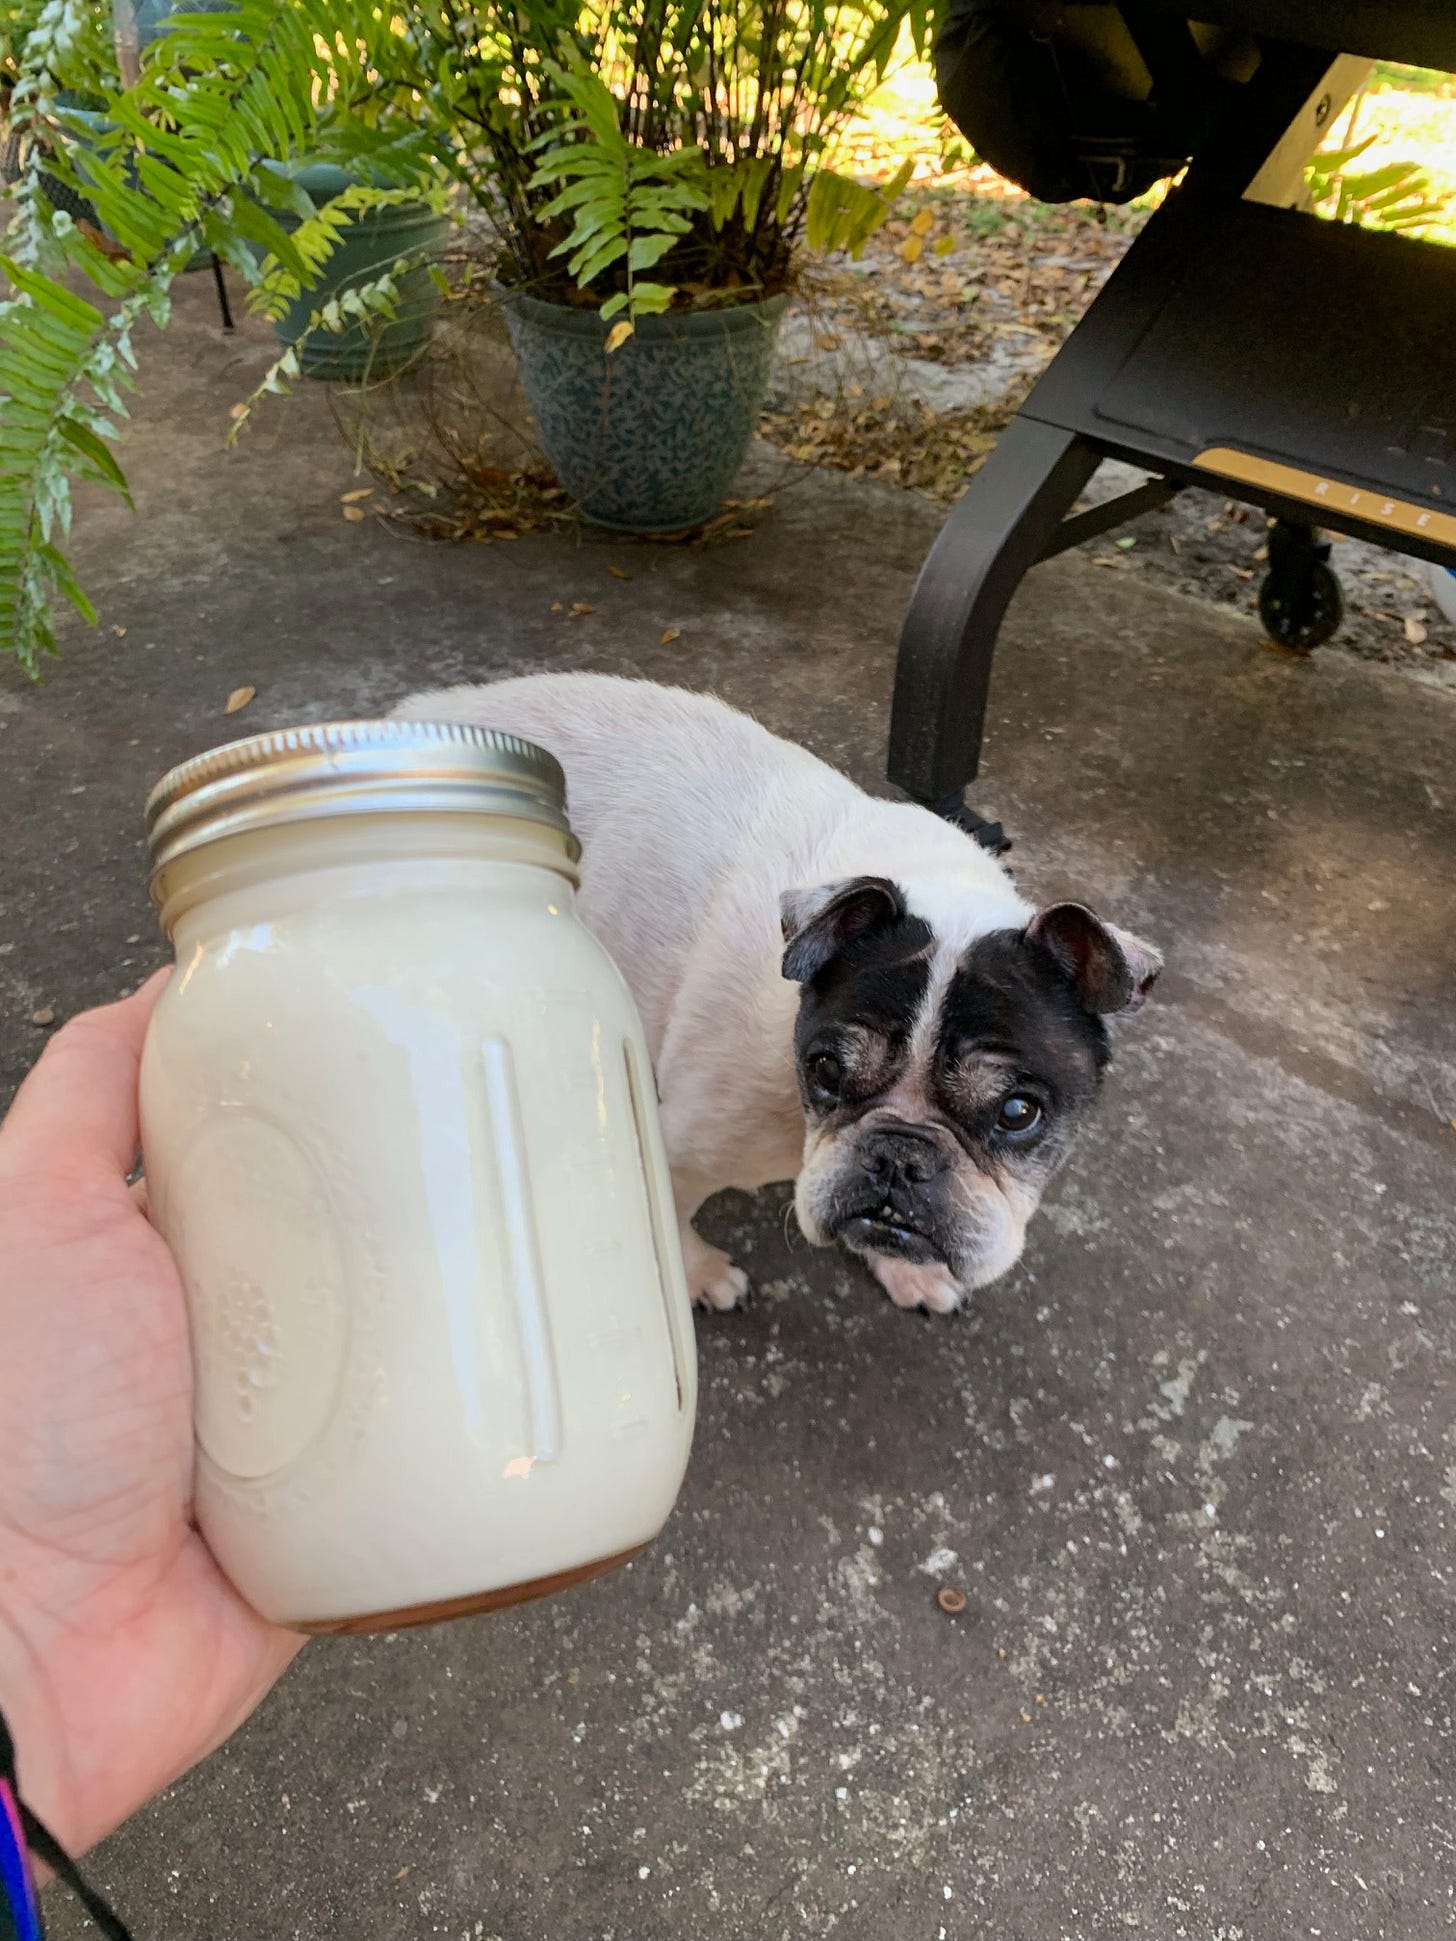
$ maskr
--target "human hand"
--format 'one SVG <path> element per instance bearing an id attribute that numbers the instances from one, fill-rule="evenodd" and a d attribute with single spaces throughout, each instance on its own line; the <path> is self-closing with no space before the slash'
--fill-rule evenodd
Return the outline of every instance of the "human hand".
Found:
<path id="1" fill-rule="evenodd" d="M 192 1468 L 191 1365 L 185 1298 L 176 1265 L 125 1179 L 136 1155 L 138 1070 L 145 1030 L 166 976 L 158 974 L 133 998 L 77 1017 L 54 1037 L 0 1128 L 0 1701 L 16 1744 L 21 1792 L 65 1848 L 78 1854 L 221 1742 L 252 1712 L 303 1641 L 259 1617 L 231 1587 L 188 1518 Z"/>

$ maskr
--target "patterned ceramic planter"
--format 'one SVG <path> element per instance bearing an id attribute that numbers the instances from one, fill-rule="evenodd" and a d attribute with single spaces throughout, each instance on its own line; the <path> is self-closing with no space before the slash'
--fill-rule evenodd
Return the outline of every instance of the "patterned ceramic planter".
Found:
<path id="1" fill-rule="evenodd" d="M 504 291 L 502 300 L 526 398 L 535 416 L 547 459 L 586 519 L 622 530 L 671 533 L 702 523 L 718 510 L 747 449 L 766 388 L 785 295 L 724 309 L 643 318 L 632 337 L 609 357 L 604 347 L 609 328 L 597 312 L 544 302 L 521 292 Z"/>

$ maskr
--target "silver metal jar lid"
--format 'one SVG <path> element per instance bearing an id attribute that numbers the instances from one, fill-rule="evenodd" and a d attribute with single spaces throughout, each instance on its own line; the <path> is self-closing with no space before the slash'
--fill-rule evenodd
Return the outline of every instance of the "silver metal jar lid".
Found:
<path id="1" fill-rule="evenodd" d="M 154 896 L 159 872 L 189 850 L 242 832 L 327 817 L 404 812 L 461 812 L 502 816 L 545 824 L 565 837 L 573 862 L 580 854 L 565 813 L 565 780 L 559 762 L 544 749 L 511 735 L 472 725 L 409 720 L 376 720 L 309 725 L 261 734 L 213 749 L 170 769 L 150 792 L 145 811 Z"/>

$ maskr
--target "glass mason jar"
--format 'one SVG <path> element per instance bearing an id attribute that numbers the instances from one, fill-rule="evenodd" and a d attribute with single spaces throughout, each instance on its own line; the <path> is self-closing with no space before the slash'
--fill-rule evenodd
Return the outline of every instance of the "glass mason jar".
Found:
<path id="1" fill-rule="evenodd" d="M 611 959 L 573 915 L 576 856 L 558 763 L 531 744 L 469 726 L 387 721 L 310 727 L 258 736 L 186 762 L 161 780 L 147 804 L 153 895 L 178 962 L 148 1035 L 140 1085 L 150 1212 L 180 1264 L 189 1304 L 195 1374 L 196 1518 L 225 1572 L 264 1616 L 308 1631 L 394 1628 L 542 1596 L 626 1562 L 662 1528 L 685 1472 L 695 1408 L 694 1340 L 648 1053 L 632 1000 Z"/>

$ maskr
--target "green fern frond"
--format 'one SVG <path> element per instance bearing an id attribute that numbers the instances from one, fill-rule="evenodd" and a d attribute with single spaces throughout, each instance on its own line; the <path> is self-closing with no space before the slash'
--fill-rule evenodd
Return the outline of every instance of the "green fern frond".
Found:
<path id="1" fill-rule="evenodd" d="M 265 310 L 291 285 L 295 295 L 326 257 L 349 214 L 405 191 L 365 189 L 326 219 L 304 208 L 286 178 L 262 165 L 294 163 L 321 142 L 362 157 L 377 148 L 380 172 L 403 183 L 428 169 L 428 139 L 419 131 L 373 130 L 350 111 L 369 94 L 396 35 L 394 17 L 369 0 L 238 0 L 226 10 L 174 15 L 130 88 L 117 79 L 102 10 L 82 0 L 46 0 L 18 52 L 8 121 L 22 157 L 3 267 L 11 292 L 0 304 L 0 642 L 33 671 L 39 656 L 55 650 L 49 599 L 60 593 L 94 618 L 60 544 L 69 529 L 71 479 L 89 477 L 125 495 L 127 481 L 111 450 L 133 378 L 132 332 L 143 315 L 165 323 L 172 281 L 204 241 L 258 285 Z M 89 204 L 89 231 L 54 203 L 59 190 Z M 104 311 L 66 288 L 79 274 L 112 309 Z M 388 306 L 393 285 L 383 276 L 360 303 Z M 79 96 L 95 103 L 92 113 L 71 106 Z"/>
<path id="2" fill-rule="evenodd" d="M 857 259 L 869 239 L 884 222 L 913 176 L 914 162 L 908 159 L 888 182 L 870 187 L 823 167 L 813 177 L 806 204 L 805 239 L 809 247 L 822 252 L 845 251 Z"/>
<path id="3" fill-rule="evenodd" d="M 89 620 L 95 614 L 55 541 L 70 529 L 70 477 L 87 476 L 125 492 L 125 482 L 104 441 L 114 435 L 114 418 L 123 414 L 131 315 L 124 319 L 120 340 L 102 338 L 105 321 L 100 311 L 41 273 L 9 258 L 0 258 L 0 269 L 18 294 L 0 306 L 0 640 L 10 645 L 31 672 L 39 655 L 56 651 L 48 604 L 52 590 L 67 596 Z"/>
<path id="4" fill-rule="evenodd" d="M 282 242 L 265 251 L 255 289 L 250 294 L 250 307 L 273 322 L 279 320 L 306 289 L 317 285 L 346 232 L 361 216 L 378 209 L 419 203 L 421 196 L 419 188 L 389 189 L 355 183 L 312 210 L 307 217 L 288 232 L 270 218 L 241 226 L 248 242 L 266 246 L 266 231 L 276 231 Z"/>
<path id="5" fill-rule="evenodd" d="M 712 207 L 712 189 L 702 150 L 692 145 L 661 155 L 630 140 L 621 127 L 619 102 L 598 76 L 576 64 L 554 67 L 556 121 L 532 145 L 538 153 L 530 187 L 557 191 L 538 211 L 542 225 L 566 220 L 567 232 L 549 255 L 566 258 L 567 273 L 584 289 L 617 265 L 625 266 L 626 289 L 609 297 L 601 308 L 605 320 L 624 313 L 627 320 L 669 307 L 676 287 L 664 283 L 639 284 L 637 272 L 657 265 Z"/>
<path id="6" fill-rule="evenodd" d="M 391 320 L 399 304 L 400 278 L 423 258 L 402 258 L 386 272 L 369 281 L 340 290 L 315 309 L 302 332 L 267 369 L 262 380 L 236 410 L 228 436 L 229 446 L 237 441 L 253 413 L 266 397 L 285 395 L 302 374 L 302 353 L 310 338 L 320 334 L 340 335 L 360 324 L 383 325 Z"/>

